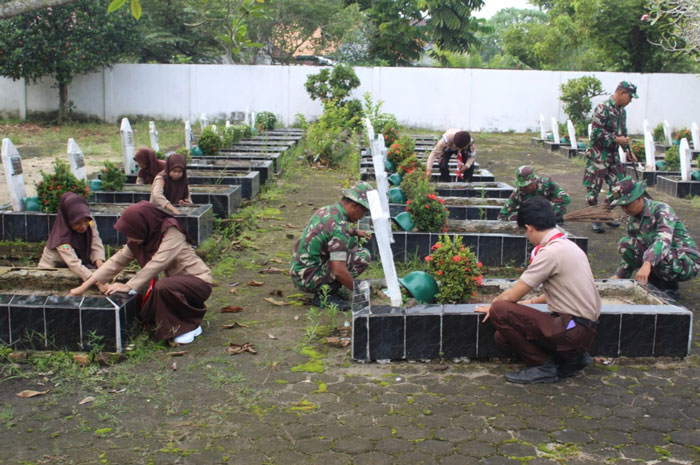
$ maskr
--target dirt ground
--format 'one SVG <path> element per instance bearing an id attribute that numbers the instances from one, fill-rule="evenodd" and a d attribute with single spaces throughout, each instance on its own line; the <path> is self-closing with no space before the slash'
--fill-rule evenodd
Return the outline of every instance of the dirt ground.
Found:
<path id="1" fill-rule="evenodd" d="M 503 382 L 503 373 L 515 367 L 506 363 L 433 361 L 429 363 L 360 364 L 351 361 L 349 348 L 334 348 L 307 342 L 314 334 L 316 317 L 284 272 L 300 232 L 313 211 L 340 198 L 340 190 L 351 182 L 348 172 L 316 170 L 301 166 L 254 202 L 258 212 L 257 228 L 242 237 L 245 247 L 213 269 L 219 283 L 208 302 L 203 334 L 194 344 L 178 348 L 158 348 L 138 337 L 128 359 L 113 366 L 80 368 L 55 356 L 33 368 L 23 362 L 0 364 L 0 464 L 293 464 L 300 463 L 374 464 L 563 464 L 700 463 L 698 324 L 694 328 L 693 355 L 685 360 L 650 360 L 616 361 L 587 368 L 586 374 L 553 385 L 517 386 Z M 571 211 L 584 206 L 582 185 L 583 164 L 529 145 L 528 135 L 502 134 L 476 134 L 480 164 L 494 173 L 498 181 L 510 182 L 518 165 L 531 164 L 539 174 L 552 175 L 572 196 Z M 623 235 L 620 229 L 593 236 L 588 225 L 566 224 L 568 231 L 589 237 L 589 255 L 596 278 L 608 277 L 617 265 L 616 241 Z M 700 240 L 700 219 L 687 200 L 667 199 L 651 189 L 653 197 L 670 202 L 695 238 Z M 697 279 L 683 284 L 681 304 L 696 312 L 700 290 Z M 257 353 L 226 354 L 228 343 L 251 343 Z M 16 394 L 26 389 L 47 393 L 33 398 L 20 398 Z M 241 306 L 240 313 L 219 313 L 224 306 Z M 243 326 L 229 329 L 223 328 L 236 322 Z"/>

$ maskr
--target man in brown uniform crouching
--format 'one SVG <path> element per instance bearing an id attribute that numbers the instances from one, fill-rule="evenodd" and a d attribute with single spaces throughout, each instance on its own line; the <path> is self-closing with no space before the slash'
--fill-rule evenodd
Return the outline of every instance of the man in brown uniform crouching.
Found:
<path id="1" fill-rule="evenodd" d="M 535 246 L 529 266 L 512 288 L 508 289 L 495 298 L 491 304 L 475 308 L 477 312 L 486 314 L 484 322 L 490 319 L 496 330 L 494 338 L 498 345 L 521 356 L 526 366 L 524 370 L 506 374 L 506 380 L 516 383 L 551 383 L 573 375 L 591 362 L 588 352 L 594 341 L 601 303 L 586 254 L 556 228 L 556 220 L 550 203 L 543 197 L 537 196 L 524 201 L 518 212 L 517 223 L 525 232 L 527 238 Z M 524 296 L 542 284 L 544 294 L 538 297 L 520 301 Z M 524 304 L 545 304 L 551 313 L 539 311 Z"/>

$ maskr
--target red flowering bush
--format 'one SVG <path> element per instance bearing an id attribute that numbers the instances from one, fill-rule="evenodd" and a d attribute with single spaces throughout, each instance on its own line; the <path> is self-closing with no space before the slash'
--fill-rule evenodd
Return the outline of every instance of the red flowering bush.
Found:
<path id="1" fill-rule="evenodd" d="M 48 174 L 41 170 L 42 180 L 35 184 L 41 211 L 53 213 L 58 212 L 59 203 L 61 196 L 67 192 L 73 192 L 86 198 L 87 200 L 90 191 L 86 182 L 78 179 L 71 173 L 69 165 L 65 162 L 57 158 L 54 162 L 54 174 Z"/>
<path id="2" fill-rule="evenodd" d="M 402 161 L 398 166 L 397 170 L 399 174 L 403 177 L 408 174 L 416 170 L 421 170 L 421 165 L 419 161 L 416 157 L 415 154 L 411 154 Z"/>
<path id="3" fill-rule="evenodd" d="M 205 156 L 213 155 L 217 153 L 222 146 L 222 140 L 220 136 L 214 132 L 211 127 L 206 127 L 202 132 L 199 139 L 197 144 L 202 151 Z"/>
<path id="4" fill-rule="evenodd" d="M 692 140 L 692 136 L 691 131 L 686 128 L 684 128 L 675 133 L 674 136 L 674 140 L 679 141 L 679 143 L 682 138 L 686 138 L 690 143 Z"/>
<path id="5" fill-rule="evenodd" d="M 398 133 L 396 124 L 389 122 L 384 127 L 382 130 L 382 134 L 384 138 L 386 147 L 390 147 L 396 141 L 398 137 Z"/>
<path id="6" fill-rule="evenodd" d="M 643 160 L 645 156 L 645 146 L 643 141 L 639 141 L 631 144 L 630 149 L 635 156 L 640 160 Z"/>
<path id="7" fill-rule="evenodd" d="M 433 276 L 439 284 L 439 291 L 436 297 L 436 302 L 442 304 L 453 303 L 467 303 L 471 297 L 475 297 L 477 288 L 482 284 L 481 264 L 471 250 L 463 245 L 461 236 L 455 236 L 453 241 L 448 234 L 444 234 L 439 241 L 432 248 L 431 255 L 425 257 L 427 272 Z"/>
<path id="8" fill-rule="evenodd" d="M 415 149 L 415 141 L 410 136 L 404 135 L 390 145 L 387 153 L 387 157 L 395 166 L 399 166 L 410 156 L 414 155 Z"/>
<path id="9" fill-rule="evenodd" d="M 407 203 L 406 211 L 410 213 L 417 230 L 427 232 L 439 232 L 445 230 L 449 213 L 447 209 L 443 204 L 444 200 L 440 198 L 433 192 L 428 192 L 411 199 Z"/>
<path id="10" fill-rule="evenodd" d="M 431 192 L 432 189 L 430 185 L 428 177 L 423 169 L 417 169 L 402 175 L 402 179 L 400 187 L 408 199 L 413 199 L 422 194 Z"/>

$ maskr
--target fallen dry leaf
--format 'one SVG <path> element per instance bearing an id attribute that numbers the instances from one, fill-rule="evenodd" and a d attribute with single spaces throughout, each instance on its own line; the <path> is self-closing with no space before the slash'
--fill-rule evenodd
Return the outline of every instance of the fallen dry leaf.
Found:
<path id="1" fill-rule="evenodd" d="M 229 355 L 235 355 L 240 354 L 244 352 L 249 352 L 253 354 L 257 354 L 253 347 L 253 344 L 249 343 L 239 344 L 234 343 L 230 343 L 226 350 Z"/>
<path id="2" fill-rule="evenodd" d="M 272 298 L 264 298 L 263 300 L 274 305 L 279 306 L 283 306 L 287 305 L 286 303 Z"/>
<path id="3" fill-rule="evenodd" d="M 288 228 L 295 228 L 295 226 L 289 223 L 288 222 L 285 226 Z"/>
<path id="4" fill-rule="evenodd" d="M 89 396 L 82 399 L 82 400 L 78 402 L 78 405 L 83 405 L 94 401 L 95 399 L 95 397 L 91 396 Z"/>
<path id="5" fill-rule="evenodd" d="M 176 357 L 186 355 L 187 351 L 173 351 L 166 354 L 169 356 L 174 357 Z"/>
<path id="6" fill-rule="evenodd" d="M 276 258 L 271 258 L 270 261 L 277 263 L 285 263 L 281 260 Z"/>
<path id="7" fill-rule="evenodd" d="M 222 325 L 222 328 L 225 329 L 231 329 L 239 327 L 244 328 L 248 328 L 249 326 L 242 323 L 236 322 L 235 322 L 231 324 L 226 324 Z"/>
<path id="8" fill-rule="evenodd" d="M 171 366 L 171 368 L 173 371 L 177 371 L 177 366 L 176 362 L 173 362 Z"/>
<path id="9" fill-rule="evenodd" d="M 82 354 L 74 354 L 72 358 L 75 362 L 82 366 L 86 366 L 90 364 L 90 359 L 88 355 Z"/>
<path id="10" fill-rule="evenodd" d="M 259 272 L 259 273 L 264 274 L 282 274 L 286 273 L 286 270 L 270 266 L 260 271 Z"/>
<path id="11" fill-rule="evenodd" d="M 270 339 L 277 340 L 278 338 L 272 334 L 270 333 L 268 333 L 268 338 Z"/>
<path id="12" fill-rule="evenodd" d="M 237 313 L 243 311 L 243 307 L 237 306 L 233 306 L 229 305 L 229 306 L 222 307 L 220 310 L 221 313 Z"/>
<path id="13" fill-rule="evenodd" d="M 114 389 L 108 391 L 108 393 L 113 394 L 126 392 L 126 388 L 122 388 L 118 390 L 114 390 Z"/>
<path id="14" fill-rule="evenodd" d="M 29 398 L 37 396 L 41 396 L 46 394 L 50 392 L 49 390 L 41 391 L 28 390 L 24 390 L 16 394 L 18 397 L 25 398 Z"/>
<path id="15" fill-rule="evenodd" d="M 232 288 L 231 290 L 230 288 L 230 293 L 235 295 L 238 294 L 238 290 L 240 289 L 237 288 Z"/>
<path id="16" fill-rule="evenodd" d="M 299 315 L 296 315 L 292 318 L 296 321 L 300 320 L 299 319 Z"/>
<path id="17" fill-rule="evenodd" d="M 263 286 L 264 284 L 264 282 L 261 282 L 254 280 L 247 283 L 250 286 Z"/>
<path id="18" fill-rule="evenodd" d="M 327 337 L 326 339 L 326 343 L 331 346 L 334 347 L 347 347 L 350 343 L 350 339 L 348 338 L 332 337 Z"/>
<path id="19" fill-rule="evenodd" d="M 283 297 L 283 294 L 282 290 L 278 289 L 277 289 L 270 291 L 269 295 L 275 295 L 273 296 Z"/>
<path id="20" fill-rule="evenodd" d="M 20 352 L 14 351 L 16 352 L 11 352 L 8 356 L 9 360 L 13 362 L 19 362 L 26 361 L 27 359 L 27 354 L 24 352 Z"/>

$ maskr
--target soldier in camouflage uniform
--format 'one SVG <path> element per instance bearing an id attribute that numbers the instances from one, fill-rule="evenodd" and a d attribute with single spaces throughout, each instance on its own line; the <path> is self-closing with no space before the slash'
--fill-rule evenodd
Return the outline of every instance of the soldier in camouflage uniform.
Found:
<path id="1" fill-rule="evenodd" d="M 358 237 L 370 238 L 370 233 L 350 227 L 348 223 L 355 222 L 364 216 L 369 208 L 367 192 L 373 188 L 367 182 L 361 182 L 354 187 L 343 192 L 343 197 L 338 203 L 324 207 L 316 211 L 308 223 L 295 247 L 295 252 L 290 265 L 290 274 L 295 285 L 302 291 L 315 293 L 313 304 L 319 306 L 323 303 L 334 303 L 342 309 L 350 308 L 348 302 L 339 297 L 336 293 L 343 285 L 352 291 L 354 284 L 354 278 L 364 271 L 370 263 L 370 251 L 359 246 Z M 321 288 L 325 283 L 331 287 L 331 295 L 321 296 Z"/>
<path id="2" fill-rule="evenodd" d="M 536 196 L 542 196 L 551 202 L 557 222 L 563 222 L 563 217 L 566 212 L 570 199 L 569 195 L 554 181 L 550 178 L 537 176 L 531 166 L 524 165 L 518 168 L 516 172 L 516 178 L 514 183 L 516 188 L 509 197 L 499 213 L 498 219 L 504 221 L 513 221 L 517 220 L 518 211 L 522 202 L 529 198 Z"/>
<path id="3" fill-rule="evenodd" d="M 628 176 L 616 185 L 611 193 L 611 206 L 620 206 L 628 217 L 627 230 L 628 236 L 619 240 L 618 249 L 622 256 L 622 260 L 613 278 L 629 278 L 637 270 L 635 279 L 641 283 L 650 283 L 665 293 L 670 298 L 675 300 L 678 296 L 678 281 L 686 281 L 695 277 L 700 269 L 700 255 L 695 242 L 690 236 L 686 228 L 669 205 L 645 197 L 646 182 L 635 182 Z"/>
<path id="4" fill-rule="evenodd" d="M 596 206 L 604 180 L 607 184 L 610 192 L 616 182 L 624 176 L 624 168 L 619 158 L 618 147 L 626 148 L 630 142 L 627 132 L 625 107 L 629 104 L 632 98 L 637 98 L 636 86 L 627 81 L 621 81 L 612 97 L 596 107 L 593 114 L 591 139 L 592 145 L 586 152 L 586 166 L 584 174 L 583 183 L 587 190 L 586 199 L 588 206 Z M 604 233 L 604 228 L 602 223 L 592 223 L 593 232 Z M 627 149 L 628 157 L 633 161 L 638 161 L 633 153 Z M 607 223 L 611 227 L 619 227 L 619 222 Z"/>

